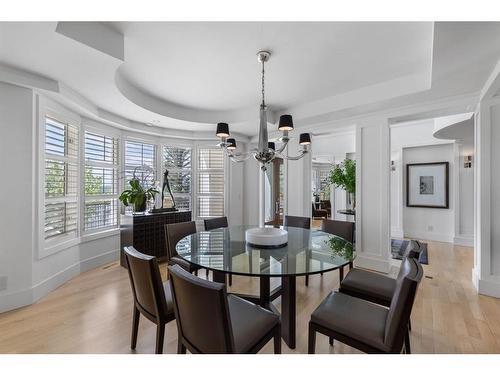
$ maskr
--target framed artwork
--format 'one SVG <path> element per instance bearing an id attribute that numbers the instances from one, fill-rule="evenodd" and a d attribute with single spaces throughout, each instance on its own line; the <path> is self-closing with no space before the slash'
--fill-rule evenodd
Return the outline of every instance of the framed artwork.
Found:
<path id="1" fill-rule="evenodd" d="M 406 207 L 412 207 L 439 208 L 449 209 L 449 162 L 435 162 L 431 163 L 418 163 L 406 165 Z"/>

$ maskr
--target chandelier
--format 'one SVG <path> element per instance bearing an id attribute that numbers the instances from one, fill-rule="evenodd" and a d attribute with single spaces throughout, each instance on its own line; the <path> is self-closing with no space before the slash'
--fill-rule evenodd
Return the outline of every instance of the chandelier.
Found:
<path id="1" fill-rule="evenodd" d="M 267 164 L 271 162 L 276 158 L 288 160 L 298 160 L 305 156 L 310 150 L 311 139 L 309 133 L 304 133 L 300 134 L 299 141 L 301 148 L 297 155 L 289 156 L 285 151 L 290 140 L 289 133 L 294 128 L 292 116 L 288 114 L 281 115 L 279 119 L 278 129 L 282 134 L 277 140 L 278 145 L 274 142 L 269 142 L 267 126 L 267 107 L 265 101 L 265 63 L 268 62 L 271 55 L 269 51 L 259 51 L 257 54 L 258 60 L 262 65 L 261 77 L 262 87 L 261 91 L 262 97 L 262 101 L 260 105 L 260 114 L 259 137 L 258 147 L 245 152 L 238 152 L 235 138 L 229 138 L 229 124 L 222 122 L 218 123 L 216 134 L 220 139 L 219 145 L 231 160 L 237 162 L 241 162 L 246 160 L 253 156 L 256 161 L 260 164 L 259 185 L 259 227 L 250 229 L 246 231 L 246 240 L 248 244 L 263 248 L 274 248 L 286 246 L 288 238 L 288 231 L 278 228 L 265 228 L 265 173 L 267 168 Z"/>

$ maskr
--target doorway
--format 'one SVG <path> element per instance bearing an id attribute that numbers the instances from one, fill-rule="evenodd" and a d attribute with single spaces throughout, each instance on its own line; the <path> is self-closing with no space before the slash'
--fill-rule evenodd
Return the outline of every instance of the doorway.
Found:
<path id="1" fill-rule="evenodd" d="M 284 166 L 283 159 L 279 158 L 275 158 L 272 163 L 271 162 L 266 170 L 266 225 L 270 225 L 279 226 L 283 225 L 284 203 Z M 268 198 L 270 202 L 267 202 Z"/>

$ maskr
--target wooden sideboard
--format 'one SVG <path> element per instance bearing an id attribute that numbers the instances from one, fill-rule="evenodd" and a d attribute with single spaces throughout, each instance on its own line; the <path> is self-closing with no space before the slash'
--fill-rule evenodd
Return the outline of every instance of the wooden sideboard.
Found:
<path id="1" fill-rule="evenodd" d="M 132 246 L 141 253 L 157 257 L 159 261 L 165 260 L 167 255 L 165 239 L 165 230 L 164 228 L 166 224 L 191 221 L 192 216 L 191 211 L 175 211 L 177 212 L 152 213 L 121 215 L 120 236 L 120 265 L 124 267 L 126 266 L 123 252 L 123 248 L 127 246 Z"/>

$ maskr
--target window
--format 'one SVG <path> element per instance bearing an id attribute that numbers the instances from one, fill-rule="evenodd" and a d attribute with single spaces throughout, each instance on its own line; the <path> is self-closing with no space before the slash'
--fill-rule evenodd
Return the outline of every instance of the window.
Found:
<path id="1" fill-rule="evenodd" d="M 132 141 L 125 141 L 125 168 L 126 186 L 128 189 L 128 182 L 135 176 L 140 180 L 142 185 L 147 188 L 154 186 L 155 182 L 156 164 L 156 146 L 153 144 L 144 143 Z"/>
<path id="2" fill-rule="evenodd" d="M 117 226 L 118 204 L 118 139 L 86 131 L 85 134 L 85 144 L 84 148 L 85 154 L 84 185 L 84 230 L 87 231 Z"/>
<path id="3" fill-rule="evenodd" d="M 222 150 L 218 148 L 201 147 L 198 150 L 197 197 L 197 212 L 199 218 L 215 217 L 224 216 L 224 155 Z"/>
<path id="4" fill-rule="evenodd" d="M 163 171 L 168 170 L 168 178 L 171 190 L 174 197 L 177 209 L 182 210 L 191 210 L 192 204 L 192 150 L 189 148 L 174 147 L 165 145 L 163 148 L 162 158 L 163 162 Z M 170 200 L 170 196 L 165 196 L 164 200 Z"/>
<path id="5" fill-rule="evenodd" d="M 78 228 L 78 128 L 73 125 L 59 121 L 49 117 L 45 117 L 44 149 L 45 153 L 44 182 L 44 236 L 46 240 L 76 233 Z"/>

